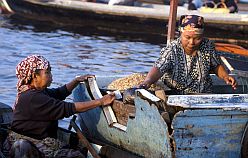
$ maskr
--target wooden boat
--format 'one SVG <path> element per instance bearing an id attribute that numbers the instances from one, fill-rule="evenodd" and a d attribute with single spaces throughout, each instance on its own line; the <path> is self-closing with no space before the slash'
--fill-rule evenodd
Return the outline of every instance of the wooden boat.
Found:
<path id="1" fill-rule="evenodd" d="M 6 5 L 7 12 L 13 12 L 17 15 L 19 19 L 24 17 L 27 19 L 38 19 L 42 21 L 46 21 L 61 25 L 85 26 L 94 25 L 91 27 L 104 28 L 101 32 L 107 32 L 109 27 L 110 31 L 116 30 L 120 30 L 123 32 L 128 32 L 133 34 L 133 32 L 140 33 L 147 33 L 147 36 L 161 36 L 161 34 L 166 35 L 164 27 L 169 18 L 169 6 L 154 4 L 149 4 L 147 5 L 153 8 L 149 8 L 144 4 L 140 6 L 144 7 L 116 6 L 109 6 L 105 4 L 92 3 L 88 2 L 83 2 L 76 0 L 37 0 L 22 0 L 18 1 L 12 0 L 0 0 Z M 206 27 L 210 26 L 209 30 L 212 29 L 212 24 L 216 27 L 221 26 L 222 29 L 240 30 L 244 33 L 248 33 L 248 14 L 230 14 L 227 16 L 223 14 L 218 15 L 216 14 L 212 17 L 214 15 L 202 14 L 195 12 L 191 12 L 180 6 L 178 8 L 177 20 L 181 14 L 198 14 L 203 15 L 207 24 Z M 237 48 L 237 46 L 230 44 L 217 44 L 217 50 L 221 51 L 225 51 L 233 53 L 241 52 L 241 55 L 247 55 L 248 51 L 242 48 Z M 214 38 L 210 38 L 210 39 L 221 42 L 230 43 L 230 42 L 239 43 L 245 46 L 248 42 L 245 40 L 238 40 L 232 39 L 229 41 L 222 37 Z M 234 33 L 233 36 L 239 36 L 238 34 Z M 97 19 L 98 23 L 95 23 Z"/>
<path id="2" fill-rule="evenodd" d="M 235 76 L 238 80 L 239 85 L 237 91 L 233 91 L 230 86 L 225 85 L 217 79 L 215 75 L 212 75 L 214 83 L 214 92 L 218 94 L 186 95 L 168 95 L 167 102 L 152 93 L 141 89 L 136 90 L 134 105 L 135 108 L 132 113 L 127 116 L 127 125 L 122 125 L 115 116 L 111 107 L 103 108 L 99 107 L 77 115 L 78 116 L 81 128 L 87 138 L 92 142 L 108 147 L 108 156 L 121 158 L 120 153 L 125 157 L 133 158 L 142 157 L 190 157 L 223 157 L 227 158 L 246 157 L 248 144 L 248 78 Z M 97 80 L 91 78 L 86 82 L 81 84 L 73 91 L 74 101 L 84 101 L 94 99 L 106 93 L 106 87 L 111 81 L 124 76 L 120 76 L 96 77 Z M 0 122 L 1 128 L 10 122 L 12 117 L 12 108 L 4 104 L 0 103 Z M 59 139 L 72 144 L 72 137 L 75 142 L 75 134 L 65 129 L 60 129 Z M 171 120 L 168 115 L 173 109 L 177 109 Z M 168 111 L 162 111 L 161 108 L 165 101 Z M 6 136 L 1 129 L 1 140 Z"/>
<path id="3" fill-rule="evenodd" d="M 29 22 L 33 20 L 46 22 L 50 22 L 53 24 L 61 26 L 70 26 L 77 27 L 81 30 L 85 28 L 93 28 L 102 33 L 107 34 L 111 34 L 115 33 L 129 35 L 137 34 L 142 35 L 146 38 L 150 36 L 158 38 L 165 38 L 166 32 L 165 24 L 167 24 L 169 16 L 169 6 L 165 5 L 151 4 L 146 3 L 140 6 L 144 7 L 116 6 L 109 6 L 105 4 L 92 3 L 88 2 L 83 2 L 75 0 L 71 0 L 67 1 L 63 0 L 22 0 L 18 1 L 12 0 L 0 0 L 6 4 L 9 12 L 14 12 L 13 17 L 16 19 L 27 19 Z M 231 32 L 232 37 L 241 36 L 240 31 L 243 33 L 248 33 L 248 14 L 231 14 L 227 16 L 222 14 L 218 15 L 214 15 L 201 14 L 195 11 L 191 12 L 180 6 L 178 8 L 177 20 L 181 14 L 199 14 L 205 17 L 206 25 L 206 33 L 211 34 L 212 27 L 217 27 L 220 34 L 218 37 L 208 37 L 217 42 L 233 43 L 240 44 L 244 46 L 248 44 L 246 39 L 225 39 L 226 29 L 235 30 Z M 232 45 L 218 45 L 218 50 L 228 50 L 232 52 L 237 52 L 237 48 Z M 242 51 L 242 55 L 248 54 L 247 50 L 240 50 L 238 52 Z M 153 8 L 145 7 L 149 6 Z"/>
<path id="4" fill-rule="evenodd" d="M 214 87 L 214 94 L 188 95 L 167 95 L 168 99 L 164 100 L 143 89 L 136 90 L 134 102 L 135 112 L 131 114 L 127 109 L 127 124 L 123 125 L 114 110 L 115 105 L 102 108 L 100 107 L 79 114 L 79 118 L 81 127 L 88 139 L 92 141 L 110 144 L 134 153 L 142 157 L 161 157 L 168 158 L 175 157 L 179 158 L 190 157 L 197 157 L 201 158 L 216 157 L 234 158 L 247 157 L 248 137 L 248 89 L 247 78 L 235 76 L 238 80 L 239 85 L 237 91 L 233 91 L 230 86 L 225 85 L 213 75 Z M 74 101 L 83 101 L 96 99 L 102 96 L 105 92 L 106 87 L 111 81 L 124 76 L 113 76 L 103 77 L 99 76 L 95 79 L 90 79 L 76 88 L 73 92 Z M 125 112 L 129 105 L 120 103 L 119 108 Z M 176 109 L 177 112 L 171 118 L 171 112 Z M 161 105 L 165 105 L 166 111 L 161 110 Z"/>
<path id="5" fill-rule="evenodd" d="M 145 25 L 159 25 L 162 27 L 164 27 L 169 18 L 169 5 L 147 4 L 140 4 L 140 7 L 128 6 L 110 6 L 106 4 L 94 3 L 88 2 L 84 2 L 77 0 L 17 0 L 4 0 L 15 13 L 24 15 L 28 16 L 32 16 L 37 15 L 41 20 L 43 16 L 55 17 L 59 17 L 58 21 L 63 19 L 68 22 L 68 20 L 75 25 L 83 24 L 85 19 L 89 19 L 109 21 L 117 21 L 123 23 L 133 23 Z M 198 14 L 204 17 L 206 22 L 206 26 L 213 26 L 219 28 L 225 28 L 235 30 L 241 30 L 247 33 L 248 31 L 248 14 L 228 14 L 228 16 L 225 14 L 204 14 L 197 11 L 189 11 L 185 8 L 180 6 L 178 8 L 177 20 L 183 14 Z"/>

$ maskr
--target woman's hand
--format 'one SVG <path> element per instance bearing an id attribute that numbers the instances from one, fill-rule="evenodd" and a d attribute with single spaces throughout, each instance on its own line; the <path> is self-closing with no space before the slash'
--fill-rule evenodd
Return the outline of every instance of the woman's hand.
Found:
<path id="1" fill-rule="evenodd" d="M 66 84 L 67 89 L 69 92 L 73 92 L 71 91 L 81 82 L 83 82 L 87 80 L 88 78 L 95 77 L 94 75 L 86 74 L 88 75 L 83 75 L 75 77 L 72 81 Z"/>
<path id="2" fill-rule="evenodd" d="M 89 74 L 85 75 L 77 76 L 75 79 L 78 83 L 86 81 L 88 78 L 92 78 L 96 76 L 94 75 Z"/>
<path id="3" fill-rule="evenodd" d="M 109 93 L 111 94 L 104 95 L 100 100 L 102 106 L 105 106 L 111 104 L 115 99 L 115 94 L 113 93 Z"/>
<path id="4" fill-rule="evenodd" d="M 234 90 L 236 89 L 237 84 L 236 80 L 232 77 L 228 75 L 227 71 L 226 71 L 224 66 L 220 64 L 221 65 L 219 65 L 214 69 L 215 73 L 219 78 L 223 79 L 226 83 L 226 84 L 231 85 Z"/>
<path id="5" fill-rule="evenodd" d="M 236 89 L 237 84 L 236 80 L 232 77 L 228 75 L 229 76 L 224 77 L 223 80 L 227 83 L 225 84 L 231 85 L 234 90 Z"/>
<path id="6" fill-rule="evenodd" d="M 141 84 L 137 86 L 137 88 L 148 89 L 150 88 L 151 84 L 144 82 L 142 83 Z"/>
<path id="7" fill-rule="evenodd" d="M 144 81 L 139 85 L 138 84 L 138 88 L 140 88 L 149 89 L 153 83 L 157 82 L 163 75 L 157 67 L 152 67 L 148 74 L 147 75 Z"/>
<path id="8" fill-rule="evenodd" d="M 105 95 L 101 98 L 96 100 L 92 100 L 83 102 L 77 102 L 73 103 L 75 104 L 76 111 L 78 112 L 82 112 L 95 108 L 95 107 L 104 106 L 111 104 L 115 99 L 115 95 L 114 93 L 110 93 L 110 94 Z"/>

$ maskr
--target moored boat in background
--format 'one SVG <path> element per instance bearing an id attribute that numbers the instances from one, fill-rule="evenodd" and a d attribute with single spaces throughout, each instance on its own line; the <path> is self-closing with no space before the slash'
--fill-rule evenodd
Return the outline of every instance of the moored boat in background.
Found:
<path id="1" fill-rule="evenodd" d="M 135 6 L 110 6 L 106 4 L 86 2 L 75 0 L 18 0 L 20 1 L 12 0 L 6 0 L 10 8 L 17 14 L 27 15 L 31 16 L 33 15 L 37 15 L 41 18 L 46 15 L 53 17 L 58 17 L 62 19 L 70 20 L 75 25 L 79 25 L 84 23 L 84 19 L 91 19 L 109 21 L 116 21 L 124 23 L 133 23 L 145 25 L 160 25 L 164 27 L 169 18 L 169 5 L 149 4 L 141 4 L 139 7 Z M 180 6 L 179 5 L 178 10 L 177 19 L 183 14 L 198 14 L 204 17 L 207 26 L 219 27 L 227 29 L 237 30 L 241 31 L 246 32 L 248 31 L 248 15 L 246 14 L 228 14 L 204 14 L 197 11 L 189 11 L 185 8 Z"/>
<path id="2" fill-rule="evenodd" d="M 21 19 L 41 21 L 47 23 L 52 22 L 50 23 L 62 27 L 66 26 L 79 27 L 91 27 L 100 29 L 101 32 L 118 33 L 134 34 L 134 33 L 142 35 L 157 37 L 161 36 L 165 39 L 169 17 L 169 5 L 151 4 L 144 3 L 140 7 L 130 6 L 109 6 L 105 4 L 77 1 L 79 0 L 71 0 L 67 1 L 63 0 L 48 0 L 44 1 L 40 0 L 22 0 L 18 1 L 12 0 L 0 0 L 5 2 L 14 14 L 10 17 Z M 245 35 L 248 31 L 248 14 L 223 14 L 202 14 L 196 11 L 189 11 L 185 8 L 180 6 L 178 8 L 178 13 L 176 16 L 177 20 L 181 14 L 198 14 L 204 16 L 206 23 L 206 34 L 208 38 L 220 43 L 222 42 L 234 44 L 239 44 L 247 48 L 248 41 L 245 39 Z M 226 30 L 232 30 L 227 36 L 226 34 Z M 222 45 L 218 45 L 218 48 L 225 47 Z M 247 53 L 247 49 L 243 54 Z M 241 38 L 235 39 L 240 36 Z"/>

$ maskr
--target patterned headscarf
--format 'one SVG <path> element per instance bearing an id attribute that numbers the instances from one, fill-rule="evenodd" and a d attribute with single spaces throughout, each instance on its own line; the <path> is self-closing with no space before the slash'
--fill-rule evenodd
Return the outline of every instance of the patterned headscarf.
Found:
<path id="1" fill-rule="evenodd" d="M 196 33 L 197 34 L 202 34 L 204 30 L 204 18 L 200 16 L 196 15 L 182 15 L 180 19 L 180 24 L 179 31 L 183 32 L 186 31 L 192 31 Z"/>
<path id="2" fill-rule="evenodd" d="M 50 64 L 48 60 L 42 56 L 38 55 L 30 55 L 19 63 L 16 68 L 16 75 L 18 79 L 17 85 L 17 89 L 18 93 L 20 93 L 29 89 L 29 84 L 32 77 L 32 74 L 38 69 L 48 69 Z"/>

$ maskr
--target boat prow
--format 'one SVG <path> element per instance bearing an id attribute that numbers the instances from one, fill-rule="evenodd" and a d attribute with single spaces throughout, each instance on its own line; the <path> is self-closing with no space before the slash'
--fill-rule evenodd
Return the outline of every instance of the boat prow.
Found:
<path id="1" fill-rule="evenodd" d="M 143 89 L 139 89 L 135 91 L 134 105 L 133 106 L 135 110 L 130 110 L 130 105 L 121 100 L 115 101 L 113 105 L 109 107 L 106 111 L 100 107 L 79 114 L 80 125 L 86 136 L 91 140 L 113 145 L 131 152 L 143 157 L 162 157 L 170 158 L 174 156 L 178 158 L 191 157 L 219 157 L 240 158 L 242 153 L 246 153 L 248 132 L 246 132 L 248 116 L 248 91 L 247 78 L 237 78 L 239 86 L 235 93 L 230 86 L 226 86 L 225 83 L 220 82 L 215 75 L 213 75 L 214 87 L 215 94 L 185 95 L 169 95 L 162 97 L 155 92 L 151 93 Z M 73 91 L 74 101 L 83 101 L 95 99 L 95 94 L 99 96 L 99 92 L 105 93 L 100 89 L 106 87 L 114 79 L 118 78 L 117 76 L 113 77 L 96 77 L 97 84 L 89 84 L 89 82 L 82 83 Z M 111 122 L 107 120 L 118 120 L 115 122 Z M 114 115 L 110 114 L 114 111 Z M 245 140 L 242 138 L 246 136 Z"/>

